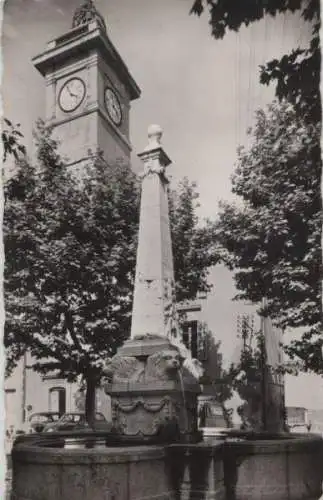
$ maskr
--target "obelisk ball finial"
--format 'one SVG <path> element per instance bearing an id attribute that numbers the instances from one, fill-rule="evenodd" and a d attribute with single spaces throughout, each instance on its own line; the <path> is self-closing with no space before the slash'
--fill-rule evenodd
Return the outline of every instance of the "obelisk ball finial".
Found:
<path id="1" fill-rule="evenodd" d="M 162 128 L 159 125 L 153 124 L 148 127 L 148 140 L 149 146 L 156 145 L 156 146 L 160 146 L 163 132 Z"/>

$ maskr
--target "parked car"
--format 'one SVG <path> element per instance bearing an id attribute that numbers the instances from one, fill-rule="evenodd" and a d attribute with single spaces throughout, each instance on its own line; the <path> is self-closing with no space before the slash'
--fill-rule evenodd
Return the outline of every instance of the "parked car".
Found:
<path id="1" fill-rule="evenodd" d="M 45 426 L 56 422 L 59 420 L 61 415 L 57 412 L 38 412 L 40 413 L 35 413 L 30 416 L 28 420 L 28 432 L 33 433 L 38 433 L 43 431 Z"/>
<path id="2" fill-rule="evenodd" d="M 288 426 L 290 432 L 293 433 L 303 433 L 310 432 L 312 426 L 310 422 L 308 423 L 303 423 L 293 424 Z"/>
<path id="3" fill-rule="evenodd" d="M 47 424 L 43 430 L 43 432 L 57 432 L 86 429 L 89 427 L 85 417 L 85 413 L 77 412 L 69 412 L 71 413 L 66 413 L 56 422 Z M 107 422 L 107 421 L 103 414 L 99 412 L 96 412 L 95 417 L 95 428 L 99 430 L 107 430 L 111 428 L 111 424 Z"/>

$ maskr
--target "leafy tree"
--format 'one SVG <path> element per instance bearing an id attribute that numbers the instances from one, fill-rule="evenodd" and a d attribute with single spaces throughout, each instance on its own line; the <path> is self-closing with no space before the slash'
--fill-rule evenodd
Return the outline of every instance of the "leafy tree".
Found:
<path id="1" fill-rule="evenodd" d="M 240 149 L 238 163 L 232 181 L 232 190 L 241 200 L 241 204 L 222 203 L 216 233 L 218 246 L 217 250 L 228 267 L 235 272 L 236 285 L 239 292 L 237 298 L 258 303 L 267 296 L 267 307 L 263 314 L 268 314 L 282 329 L 301 327 L 306 328 L 302 340 L 292 342 L 287 350 L 291 356 L 298 356 L 303 362 L 304 370 L 322 371 L 321 352 L 321 323 L 322 319 L 321 300 L 321 216 L 320 171 L 321 162 L 317 145 L 320 139 L 320 125 L 309 128 L 303 117 L 298 115 L 289 103 L 272 103 L 266 112 L 258 110 L 256 127 L 250 133 L 253 140 L 249 149 Z"/>
<path id="2" fill-rule="evenodd" d="M 284 124 L 284 117 L 277 118 L 283 137 L 278 137 L 270 118 L 266 119 L 263 112 L 259 112 L 256 133 L 264 133 L 264 140 L 255 137 L 259 144 L 259 162 L 256 167 L 254 178 L 270 192 L 278 194 L 267 197 L 276 210 L 266 210 L 263 203 L 263 214 L 260 208 L 263 201 L 251 200 L 253 186 L 257 197 L 261 190 L 253 184 L 251 169 L 248 181 L 245 174 L 240 174 L 240 181 L 236 177 L 233 189 L 239 196 L 244 191 L 243 182 L 246 181 L 245 190 L 249 204 L 242 212 L 226 205 L 222 217 L 232 221 L 234 227 L 240 226 L 240 237 L 236 234 L 241 256 L 245 245 L 259 259 L 252 264 L 257 285 L 261 263 L 267 250 L 271 252 L 274 260 L 268 259 L 270 266 L 265 273 L 261 288 L 277 299 L 271 301 L 270 310 L 276 317 L 280 316 L 283 325 L 308 327 L 301 340 L 295 341 L 286 349 L 292 359 L 299 358 L 303 369 L 322 372 L 321 339 L 321 306 L 318 298 L 321 291 L 318 276 L 321 268 L 320 231 L 320 212 L 319 189 L 321 170 L 321 149 L 320 145 L 321 125 L 320 71 L 321 57 L 319 33 L 320 27 L 320 0 L 286 0 L 279 2 L 275 0 L 253 0 L 242 3 L 225 0 L 195 0 L 190 12 L 200 16 L 207 6 L 214 39 L 222 39 L 228 31 L 238 31 L 242 25 L 248 25 L 263 18 L 267 15 L 274 16 L 280 13 L 300 11 L 304 21 L 312 24 L 312 38 L 307 49 L 295 48 L 279 60 L 273 59 L 260 68 L 260 82 L 267 85 L 271 82 L 276 83 L 276 95 L 279 101 L 291 103 L 293 110 L 289 108 Z M 254 274 L 240 261 L 245 272 L 237 276 L 238 286 L 245 291 L 244 295 L 255 301 L 259 295 L 252 283 Z M 256 227 L 254 216 L 260 216 L 259 223 L 270 230 L 268 236 L 272 241 L 267 243 Z M 263 168 L 263 173 L 259 175 L 261 169 L 260 160 L 275 165 L 277 159 L 278 168 L 268 170 L 269 164 Z M 272 146 L 271 158 L 266 147 L 266 159 L 260 149 L 266 142 Z M 279 211 L 279 195 L 286 201 L 287 209 Z M 290 132 L 293 128 L 301 136 L 293 138 Z M 285 143 L 285 167 L 284 156 L 278 153 Z M 250 155 L 250 165 L 255 158 L 255 148 Z M 274 120 L 277 114 L 272 108 L 269 113 Z M 276 249 L 273 243 L 275 232 L 278 236 Z M 273 136 L 265 130 L 268 123 Z M 291 291 L 287 285 L 288 278 L 291 283 Z M 244 229 L 247 239 L 241 237 Z M 285 232 L 289 231 L 290 243 Z M 284 133 L 285 124 L 289 132 Z M 297 312 L 297 303 L 301 308 Z M 273 219 L 266 218 L 266 213 Z M 237 262 L 232 266 L 237 268 Z M 282 309 L 279 315 L 279 305 Z"/>
<path id="3" fill-rule="evenodd" d="M 14 363 L 27 346 L 38 361 L 33 368 L 44 373 L 53 370 L 73 381 L 78 374 L 82 374 L 87 385 L 86 402 L 88 417 L 94 413 L 95 389 L 99 382 L 103 359 L 113 354 L 118 345 L 126 338 L 130 323 L 131 303 L 130 291 L 133 284 L 133 274 L 138 223 L 138 186 L 135 177 L 127 166 L 119 165 L 109 168 L 98 158 L 94 159 L 94 166 L 89 167 L 81 188 L 78 181 L 65 167 L 56 152 L 56 145 L 47 129 L 40 124 L 38 139 L 38 164 L 36 168 L 25 159 L 18 164 L 17 174 L 10 179 L 5 188 L 4 238 L 6 259 L 5 276 L 5 303 L 6 311 L 5 344 L 8 349 L 8 361 Z"/>
<path id="4" fill-rule="evenodd" d="M 256 332 L 247 319 L 242 321 L 241 332 L 238 337 L 242 345 L 239 361 L 231 364 L 228 368 L 223 368 L 222 357 L 220 353 L 221 342 L 216 342 L 214 336 L 204 323 L 201 327 L 201 336 L 206 342 L 207 357 L 200 358 L 204 368 L 204 374 L 200 380 L 206 394 L 212 395 L 221 406 L 224 418 L 228 427 L 233 427 L 233 410 L 230 406 L 230 401 L 235 394 L 239 396 L 241 403 L 237 409 L 242 422 L 242 428 L 253 430 L 270 430 L 276 432 L 282 431 L 281 410 L 282 398 L 278 399 L 277 386 L 272 377 L 273 369 L 268 366 L 266 361 L 264 339 L 262 332 Z M 204 412 L 201 408 L 201 417 Z"/>
<path id="5" fill-rule="evenodd" d="M 86 385 L 85 405 L 88 422 L 94 417 L 95 388 L 99 385 L 104 361 L 113 354 L 129 334 L 135 266 L 140 194 L 139 184 L 129 166 L 120 164 L 108 167 L 100 156 L 95 156 L 86 168 L 86 174 L 81 181 L 64 165 L 57 152 L 57 144 L 51 136 L 51 131 L 39 121 L 37 135 L 37 161 L 35 166 L 25 157 L 19 159 L 14 173 L 7 181 L 5 187 L 4 237 L 6 261 L 5 272 L 5 297 L 6 319 L 4 340 L 7 351 L 7 368 L 9 372 L 27 349 L 36 360 L 34 369 L 41 373 L 55 372 L 73 382 L 81 374 Z M 199 267 L 200 277 L 193 276 L 194 284 L 185 281 L 186 296 L 205 286 L 203 270 Z M 174 229 L 175 249 L 183 248 L 177 240 L 183 236 L 183 229 Z M 182 213 L 177 215 L 174 207 L 174 226 L 181 228 Z M 202 253 L 195 241 L 193 248 L 199 257 Z M 187 260 L 194 266 L 194 256 L 190 254 Z M 194 196 L 189 189 L 185 197 Z M 204 266 L 210 265 L 210 260 L 205 259 Z M 194 240 L 194 229 L 190 232 Z"/>
<path id="6" fill-rule="evenodd" d="M 11 155 L 17 160 L 20 156 L 25 155 L 26 151 L 25 146 L 20 142 L 23 135 L 19 129 L 20 128 L 20 124 L 13 125 L 11 121 L 6 118 L 3 119 L 5 127 L 3 127 L 1 136 L 2 140 L 3 150 L 3 161 L 6 161 L 7 157 Z"/>
<path id="7" fill-rule="evenodd" d="M 221 342 L 216 340 L 211 330 L 208 328 L 206 323 L 201 323 L 199 327 L 199 343 L 204 346 L 200 351 L 199 359 L 203 365 L 204 373 L 200 380 L 200 382 L 204 388 L 203 392 L 214 397 L 222 409 L 224 418 L 228 427 L 232 427 L 232 410 L 227 406 L 227 402 L 233 397 L 233 381 L 236 373 L 233 369 L 227 370 L 223 368 L 223 358 L 221 352 Z"/>
<path id="8" fill-rule="evenodd" d="M 174 260 L 174 264 L 176 291 L 176 300 L 179 302 L 195 298 L 198 292 L 207 292 L 211 290 L 211 285 L 208 281 L 208 271 L 217 261 L 217 255 L 212 251 L 214 238 L 213 227 L 213 223 L 207 219 L 201 226 L 197 213 L 199 195 L 197 191 L 197 186 L 195 182 L 191 182 L 185 177 L 179 184 L 176 189 L 171 191 L 169 199 L 169 210 Z"/>
<path id="9" fill-rule="evenodd" d="M 266 347 L 265 338 L 262 330 L 258 331 L 254 331 L 249 325 L 245 323 L 238 337 L 243 341 L 239 362 L 231 365 L 228 371 L 229 376 L 232 381 L 232 390 L 236 392 L 242 401 L 237 411 L 242 421 L 242 428 L 258 431 L 260 430 L 269 431 L 277 433 L 286 430 L 285 425 L 285 417 L 286 417 L 284 396 L 281 381 L 277 380 L 277 376 L 280 370 L 280 367 L 269 366 L 266 354 Z"/>
<path id="10" fill-rule="evenodd" d="M 229 370 L 232 378 L 233 389 L 236 391 L 243 402 L 238 408 L 238 413 L 242 420 L 242 427 L 247 429 L 258 430 L 263 429 L 263 409 L 262 405 L 264 393 L 262 389 L 263 373 L 262 369 L 263 355 L 263 349 L 262 336 L 258 334 L 248 339 L 244 343 L 239 362 L 236 366 L 232 365 Z"/>
<path id="11" fill-rule="evenodd" d="M 268 84 L 272 81 L 276 83 L 276 95 L 280 100 L 285 98 L 296 107 L 297 112 L 305 117 L 307 121 L 317 123 L 321 121 L 320 87 L 320 68 L 321 60 L 319 36 L 320 22 L 320 0 L 286 0 L 282 1 L 272 0 L 251 0 L 247 2 L 235 2 L 228 0 L 195 0 L 190 12 L 200 16 L 207 6 L 209 12 L 212 34 L 215 39 L 222 39 L 228 31 L 238 31 L 242 25 L 248 25 L 263 18 L 267 15 L 274 16 L 281 13 L 300 11 L 304 21 L 311 22 L 313 27 L 311 45 L 305 50 L 296 48 L 289 54 L 284 55 L 280 60 L 274 59 L 261 68 L 260 83 Z"/>
<path id="12" fill-rule="evenodd" d="M 292 342 L 288 349 L 288 354 L 303 359 L 305 369 L 317 371 L 322 370 L 320 340 L 322 314 L 321 305 L 321 232 L 320 159 L 317 143 L 320 139 L 320 126 L 308 128 L 302 116 L 298 116 L 291 105 L 285 102 L 270 104 L 267 113 L 258 110 L 256 127 L 250 132 L 253 142 L 249 149 L 240 149 L 238 163 L 232 181 L 232 191 L 242 200 L 241 204 L 222 203 L 216 232 L 219 252 L 227 266 L 235 272 L 235 281 L 239 292 L 237 298 L 257 303 L 267 296 L 267 308 L 263 313 L 269 315 L 282 329 L 304 327 L 305 331 L 301 342 Z"/>

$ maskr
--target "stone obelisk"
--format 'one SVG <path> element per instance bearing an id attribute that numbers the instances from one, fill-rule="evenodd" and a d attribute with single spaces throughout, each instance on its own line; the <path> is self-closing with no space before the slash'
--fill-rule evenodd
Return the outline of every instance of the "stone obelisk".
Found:
<path id="1" fill-rule="evenodd" d="M 168 209 L 168 205 L 166 168 L 171 162 L 162 147 L 160 142 L 162 134 L 160 127 L 154 125 L 149 127 L 148 134 L 148 144 L 143 153 L 138 155 L 144 164 L 144 170 L 142 176 L 142 188 L 139 237 L 137 255 L 136 273 L 132 319 L 131 338 L 147 333 L 153 335 L 167 336 L 167 307 L 170 301 L 174 283 L 173 261 Z"/>
<path id="2" fill-rule="evenodd" d="M 179 434 L 189 440 L 195 439 L 197 428 L 197 395 L 200 391 L 200 387 L 195 376 L 187 368 L 184 360 L 185 354 L 177 334 L 177 325 L 172 248 L 168 208 L 168 201 L 166 169 L 171 162 L 161 145 L 162 132 L 159 126 L 151 125 L 148 131 L 148 145 L 139 156 L 143 163 L 140 217 L 131 332 L 130 337 L 118 350 L 117 354 L 107 363 L 106 374 L 108 381 L 105 391 L 111 395 L 113 419 L 116 426 L 127 436 L 156 436 L 166 429 L 177 429 Z"/>
<path id="3" fill-rule="evenodd" d="M 164 348 L 177 333 L 173 260 L 170 227 L 168 209 L 168 181 L 165 169 L 172 163 L 161 145 L 162 129 L 157 125 L 151 125 L 148 130 L 148 144 L 144 151 L 137 156 L 142 160 L 144 169 L 141 175 L 142 183 L 139 234 L 137 252 L 136 270 L 130 341 L 124 346 L 123 353 L 130 348 L 133 355 L 136 345 L 138 353 L 143 350 L 147 355 L 158 346 Z"/>

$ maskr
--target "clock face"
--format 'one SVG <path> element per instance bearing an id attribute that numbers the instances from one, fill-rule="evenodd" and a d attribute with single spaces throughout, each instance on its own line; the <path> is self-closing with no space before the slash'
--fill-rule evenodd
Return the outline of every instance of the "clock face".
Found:
<path id="1" fill-rule="evenodd" d="M 85 96 L 85 85 L 83 81 L 79 78 L 74 77 L 67 81 L 65 83 L 61 89 L 59 95 L 59 104 L 61 108 L 64 112 L 71 112 L 78 108 L 78 107 L 82 102 Z"/>
<path id="2" fill-rule="evenodd" d="M 122 118 L 122 111 L 120 103 L 118 98 L 116 94 L 111 88 L 107 87 L 105 90 L 105 96 L 104 94 L 105 101 L 105 105 L 109 116 L 113 123 L 118 126 L 121 124 Z"/>

